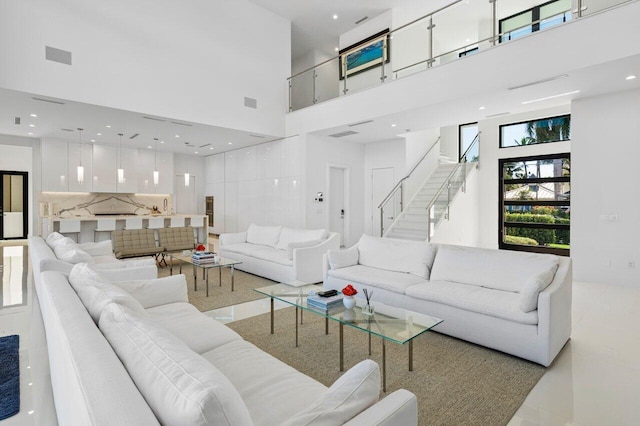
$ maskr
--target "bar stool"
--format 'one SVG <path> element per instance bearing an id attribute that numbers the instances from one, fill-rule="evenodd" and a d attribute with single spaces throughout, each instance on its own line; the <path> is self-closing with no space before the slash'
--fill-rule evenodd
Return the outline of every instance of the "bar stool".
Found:
<path id="1" fill-rule="evenodd" d="M 102 232 L 107 232 L 111 233 L 112 231 L 116 230 L 116 220 L 114 219 L 97 219 L 97 225 L 95 230 L 94 231 L 94 242 L 97 241 L 97 233 Z"/>
<path id="2" fill-rule="evenodd" d="M 173 228 L 181 227 L 185 227 L 185 218 L 183 217 L 171 217 L 170 223 L 170 227 Z"/>
<path id="3" fill-rule="evenodd" d="M 125 221 L 125 225 L 124 229 L 127 230 L 138 229 L 142 229 L 142 218 L 126 218 Z"/>
<path id="4" fill-rule="evenodd" d="M 196 245 L 199 243 L 198 238 L 199 230 L 204 227 L 203 218 L 204 217 L 197 216 L 193 217 L 190 217 L 190 225 L 194 230 L 194 238 Z"/>
<path id="5" fill-rule="evenodd" d="M 59 221 L 59 232 L 62 234 L 69 234 L 67 233 L 73 234 L 73 233 L 77 234 L 76 240 L 79 244 L 80 239 L 81 225 L 81 221 L 78 219 L 63 219 Z"/>

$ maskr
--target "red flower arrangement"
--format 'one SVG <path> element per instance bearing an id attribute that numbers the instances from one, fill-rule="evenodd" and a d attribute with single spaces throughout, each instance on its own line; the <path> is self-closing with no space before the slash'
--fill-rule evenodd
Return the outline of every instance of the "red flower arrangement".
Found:
<path id="1" fill-rule="evenodd" d="M 206 251 L 206 247 L 203 245 L 201 244 L 197 246 L 195 250 L 198 251 Z"/>
<path id="2" fill-rule="evenodd" d="M 350 284 L 349 284 L 344 288 L 342 290 L 343 295 L 348 296 L 353 296 L 357 294 L 359 292 Z"/>

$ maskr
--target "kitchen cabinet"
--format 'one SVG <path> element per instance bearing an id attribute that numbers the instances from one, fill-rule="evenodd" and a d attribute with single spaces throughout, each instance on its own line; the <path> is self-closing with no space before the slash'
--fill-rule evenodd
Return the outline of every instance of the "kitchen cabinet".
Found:
<path id="1" fill-rule="evenodd" d="M 138 192 L 150 194 L 173 194 L 173 154 L 165 152 L 157 152 L 157 160 L 154 151 L 139 150 L 138 155 L 138 162 L 140 172 L 138 176 Z M 157 187 L 153 182 L 153 173 L 156 168 L 159 173 L 159 178 Z"/>
<path id="2" fill-rule="evenodd" d="M 68 191 L 68 180 L 69 176 L 68 157 L 69 159 L 67 142 L 46 139 L 42 139 L 41 146 L 41 157 L 42 161 L 41 168 L 41 191 L 64 192 Z"/>
<path id="3" fill-rule="evenodd" d="M 68 144 L 68 192 L 92 192 L 93 161 L 93 146 L 89 144 L 84 144 L 69 142 Z M 80 158 L 82 158 L 81 162 L 84 169 L 84 177 L 83 182 L 78 182 L 77 175 L 77 168 L 80 164 Z"/>
<path id="4" fill-rule="evenodd" d="M 115 193 L 117 190 L 117 158 L 118 148 L 114 146 L 98 145 L 93 145 L 93 168 L 92 181 L 93 184 L 92 189 L 93 192 L 108 192 Z"/>
<path id="5" fill-rule="evenodd" d="M 124 182 L 122 183 L 116 181 L 116 192 L 121 193 L 134 193 L 138 192 L 139 182 L 139 175 L 145 171 L 139 164 L 139 150 L 131 148 L 122 148 L 121 157 L 116 159 L 117 163 L 116 170 L 120 164 L 124 170 Z M 116 177 L 117 175 L 117 169 L 116 171 Z"/>

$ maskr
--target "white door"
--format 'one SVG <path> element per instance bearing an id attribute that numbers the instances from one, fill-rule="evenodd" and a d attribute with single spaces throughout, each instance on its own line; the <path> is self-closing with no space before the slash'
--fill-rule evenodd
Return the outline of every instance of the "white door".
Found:
<path id="1" fill-rule="evenodd" d="M 330 167 L 328 203 L 329 225 L 329 230 L 340 234 L 341 247 L 346 244 L 345 234 L 346 197 L 345 184 L 345 169 L 336 167 Z"/>
<path id="2" fill-rule="evenodd" d="M 189 186 L 185 186 L 185 180 L 184 175 L 176 175 L 175 180 L 174 212 L 177 214 L 193 214 L 197 213 L 196 187 L 195 176 L 190 175 Z"/>
<path id="3" fill-rule="evenodd" d="M 26 202 L 25 198 L 26 188 L 26 173 L 16 172 L 0 172 L 0 183 L 2 186 L 0 189 L 0 218 L 2 222 L 0 225 L 0 239 L 19 238 L 26 238 L 25 223 L 25 212 Z"/>
<path id="4" fill-rule="evenodd" d="M 381 215 L 378 207 L 381 203 L 394 187 L 394 168 L 386 168 L 372 169 L 371 180 L 372 178 L 372 202 L 371 206 L 372 228 L 372 235 L 377 236 L 381 236 Z M 395 198 L 399 198 L 399 191 L 398 196 L 394 196 L 394 200 L 389 200 L 385 206 L 383 212 L 383 225 L 385 232 L 396 217 L 397 210 Z"/>

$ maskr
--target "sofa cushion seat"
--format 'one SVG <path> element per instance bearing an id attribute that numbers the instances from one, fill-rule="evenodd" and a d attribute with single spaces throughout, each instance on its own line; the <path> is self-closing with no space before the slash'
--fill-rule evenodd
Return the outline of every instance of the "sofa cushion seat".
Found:
<path id="1" fill-rule="evenodd" d="M 415 285 L 406 289 L 406 294 L 411 297 L 444 304 L 466 310 L 524 324 L 534 325 L 538 323 L 537 310 L 525 313 L 520 308 L 520 295 L 516 293 L 486 288 L 477 286 L 445 281 L 431 281 L 425 284 Z"/>
<path id="2" fill-rule="evenodd" d="M 112 263 L 118 264 L 119 260 L 112 254 L 113 255 L 94 255 L 93 258 L 93 263 L 99 264 Z"/>
<path id="3" fill-rule="evenodd" d="M 329 270 L 328 274 L 333 277 L 349 281 L 352 281 L 369 286 L 381 288 L 390 291 L 401 294 L 405 294 L 406 289 L 415 285 L 428 283 L 428 281 L 418 276 L 408 273 L 397 272 L 380 269 L 362 265 L 357 265 L 335 270 Z"/>
<path id="4" fill-rule="evenodd" d="M 289 256 L 287 251 L 281 250 L 276 249 L 263 246 L 260 246 L 259 249 L 253 252 L 253 257 L 263 260 L 287 266 L 293 266 L 293 261 Z"/>
<path id="5" fill-rule="evenodd" d="M 234 243 L 236 244 L 225 245 L 223 249 L 231 253 L 235 253 L 251 257 L 256 251 L 265 246 L 258 245 L 250 243 Z"/>
<path id="6" fill-rule="evenodd" d="M 127 257 L 133 257 L 153 255 L 161 252 L 165 249 L 161 247 L 148 247 L 144 248 L 121 249 L 116 252 L 116 257 L 120 258 Z"/>
<path id="7" fill-rule="evenodd" d="M 165 328 L 180 339 L 192 350 L 197 353 L 201 354 L 233 341 L 242 339 L 238 334 L 221 323 L 201 313 L 192 305 L 188 303 L 172 303 L 146 309 L 148 319 Z"/>
<path id="8" fill-rule="evenodd" d="M 296 407 L 300 410 L 311 405 L 326 393 L 327 387 L 255 347 L 254 345 L 243 340 L 228 343 L 202 355 L 226 376 L 241 396 L 247 407 L 255 425 L 281 425 L 295 413 Z"/>

